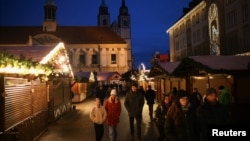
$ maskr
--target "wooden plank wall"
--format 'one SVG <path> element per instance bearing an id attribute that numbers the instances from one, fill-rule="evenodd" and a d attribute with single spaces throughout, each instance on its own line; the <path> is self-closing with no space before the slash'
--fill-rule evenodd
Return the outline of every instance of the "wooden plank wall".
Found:
<path id="1" fill-rule="evenodd" d="M 46 88 L 46 83 L 41 83 L 40 80 L 30 80 L 22 78 L 5 77 L 5 78 L 1 77 L 1 92 L 4 93 L 4 96 L 1 96 L 1 102 L 0 104 L 3 109 L 0 116 L 1 126 L 1 130 L 2 134 L 0 137 L 1 140 L 7 140 L 32 141 L 48 128 L 48 110 Z"/>

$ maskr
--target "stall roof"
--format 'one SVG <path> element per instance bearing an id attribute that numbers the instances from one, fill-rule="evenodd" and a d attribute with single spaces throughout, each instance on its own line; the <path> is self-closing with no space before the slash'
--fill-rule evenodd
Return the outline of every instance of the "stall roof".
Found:
<path id="1" fill-rule="evenodd" d="M 161 62 L 154 66 L 150 71 L 151 77 L 153 76 L 165 74 L 179 76 L 183 76 L 189 74 L 196 74 L 200 73 L 201 70 L 203 70 L 210 73 L 225 73 L 237 71 L 243 71 L 250 70 L 250 56 L 192 56 L 185 58 L 180 62 Z"/>
<path id="2" fill-rule="evenodd" d="M 162 75 L 168 74 L 166 75 L 171 75 L 171 74 L 176 68 L 180 63 L 179 61 L 177 62 L 161 62 L 155 63 L 152 67 L 149 72 L 148 77 L 152 77 Z"/>
<path id="3" fill-rule="evenodd" d="M 113 79 L 114 81 L 114 79 L 119 80 L 121 79 L 121 75 L 117 72 L 97 72 L 97 81 L 105 81 Z M 83 78 L 85 79 L 89 79 L 91 75 L 91 72 L 76 72 L 75 75 L 77 77 Z"/>
<path id="4" fill-rule="evenodd" d="M 245 70 L 249 69 L 250 61 L 250 56 L 192 56 L 190 58 L 197 62 L 199 62 L 214 70 L 222 70 L 220 69 L 227 70 Z"/>
<path id="5" fill-rule="evenodd" d="M 59 52 L 64 56 L 66 56 L 64 61 L 60 63 L 62 63 L 66 65 L 58 64 L 57 61 L 53 61 L 54 69 L 53 71 L 56 73 L 69 73 L 69 76 L 72 77 L 73 75 L 70 64 L 68 64 L 69 61 L 67 55 L 66 50 L 63 43 L 61 42 L 56 45 L 31 45 L 33 46 L 25 45 L 1 45 L 0 48 L 0 52 L 2 52 L 6 51 L 7 53 L 7 54 L 15 56 L 19 60 L 21 56 L 31 60 L 31 61 L 38 62 L 41 64 L 46 64 L 53 59 L 59 59 L 60 56 L 57 56 L 58 51 Z M 65 49 L 65 52 L 61 52 L 63 48 L 64 51 Z"/>
<path id="6" fill-rule="evenodd" d="M 76 72 L 73 74 L 77 77 L 85 78 L 89 79 L 91 72 Z"/>
<path id="7" fill-rule="evenodd" d="M 175 62 L 170 62 L 164 63 L 166 62 L 160 62 L 159 65 L 166 71 L 170 74 L 173 72 L 180 63 L 179 61 Z"/>
<path id="8" fill-rule="evenodd" d="M 50 54 L 48 53 L 56 47 L 54 46 L 45 45 L 33 46 L 23 46 L 17 45 L 19 46 L 15 45 L 17 46 L 12 45 L 14 46 L 0 46 L 0 52 L 5 50 L 6 51 L 10 54 L 18 57 L 18 56 L 22 55 L 26 57 L 26 59 L 32 58 L 33 61 L 37 61 L 38 62 L 42 60 L 47 54 Z"/>
<path id="9" fill-rule="evenodd" d="M 116 80 L 120 80 L 121 79 L 121 75 L 117 72 L 98 72 L 97 75 L 97 80 L 100 81 L 106 81 L 111 79 Z"/>

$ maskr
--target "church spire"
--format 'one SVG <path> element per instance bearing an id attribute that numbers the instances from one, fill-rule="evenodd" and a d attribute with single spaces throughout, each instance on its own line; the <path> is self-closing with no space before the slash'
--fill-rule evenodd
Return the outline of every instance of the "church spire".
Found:
<path id="1" fill-rule="evenodd" d="M 108 6 L 106 5 L 105 0 L 102 0 L 102 2 L 99 8 L 99 14 L 109 14 L 108 10 Z"/>
<path id="2" fill-rule="evenodd" d="M 105 2 L 105 0 L 102 0 L 102 5 L 106 5 Z"/>
<path id="3" fill-rule="evenodd" d="M 128 8 L 125 3 L 125 0 L 122 0 L 121 6 L 120 6 L 119 10 L 118 21 L 119 33 L 120 37 L 124 39 L 127 42 L 128 46 L 128 52 L 127 56 L 128 60 L 127 60 L 129 68 L 132 69 L 133 63 L 132 65 L 133 61 L 132 56 L 131 39 L 131 30 L 130 19 L 130 15 L 128 11 Z"/>
<path id="4" fill-rule="evenodd" d="M 99 11 L 97 19 L 98 17 L 98 26 L 110 26 L 110 15 L 108 10 L 108 6 L 106 5 L 105 0 L 102 0 L 101 5 L 99 7 Z"/>
<path id="5" fill-rule="evenodd" d="M 122 4 L 119 10 L 119 14 L 122 15 L 129 15 L 127 5 L 126 7 L 125 0 L 122 0 Z"/>

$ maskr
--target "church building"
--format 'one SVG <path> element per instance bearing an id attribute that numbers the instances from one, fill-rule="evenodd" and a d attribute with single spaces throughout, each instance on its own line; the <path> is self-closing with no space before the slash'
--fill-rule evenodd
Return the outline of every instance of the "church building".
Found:
<path id="1" fill-rule="evenodd" d="M 105 0 L 102 0 L 97 17 L 98 25 L 88 26 L 60 26 L 58 21 L 56 19 L 57 6 L 53 0 L 46 0 L 44 7 L 44 18 L 43 25 L 39 26 L 0 26 L 0 46 L 5 47 L 13 45 L 17 46 L 52 45 L 56 45 L 60 42 L 63 42 L 68 54 L 73 73 L 74 72 L 113 72 L 124 73 L 131 69 L 132 69 L 133 60 L 132 56 L 131 37 L 130 15 L 124 0 L 121 1 L 121 5 L 119 11 L 118 20 L 110 24 L 110 16 L 107 5 L 105 4 Z"/>

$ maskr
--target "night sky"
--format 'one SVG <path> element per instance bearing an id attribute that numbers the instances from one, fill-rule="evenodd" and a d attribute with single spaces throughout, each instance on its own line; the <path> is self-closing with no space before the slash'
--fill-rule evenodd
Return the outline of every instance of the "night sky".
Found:
<path id="1" fill-rule="evenodd" d="M 150 61 L 155 52 L 158 51 L 162 54 L 169 52 L 169 35 L 166 34 L 166 30 L 174 24 L 182 15 L 182 10 L 184 7 L 188 7 L 188 3 L 192 0 L 126 0 L 126 5 L 128 8 L 131 17 L 132 49 L 135 61 L 135 67 L 139 66 L 143 62 L 148 70 L 150 66 Z M 0 0 L 0 25 L 5 26 L 41 26 L 44 19 L 44 11 L 43 7 L 46 0 Z M 57 6 L 57 15 L 56 19 L 59 25 L 64 26 L 97 26 L 97 16 L 101 0 L 54 0 Z M 105 0 L 107 6 L 108 6 L 111 19 L 111 23 L 117 19 L 122 0 Z"/>

